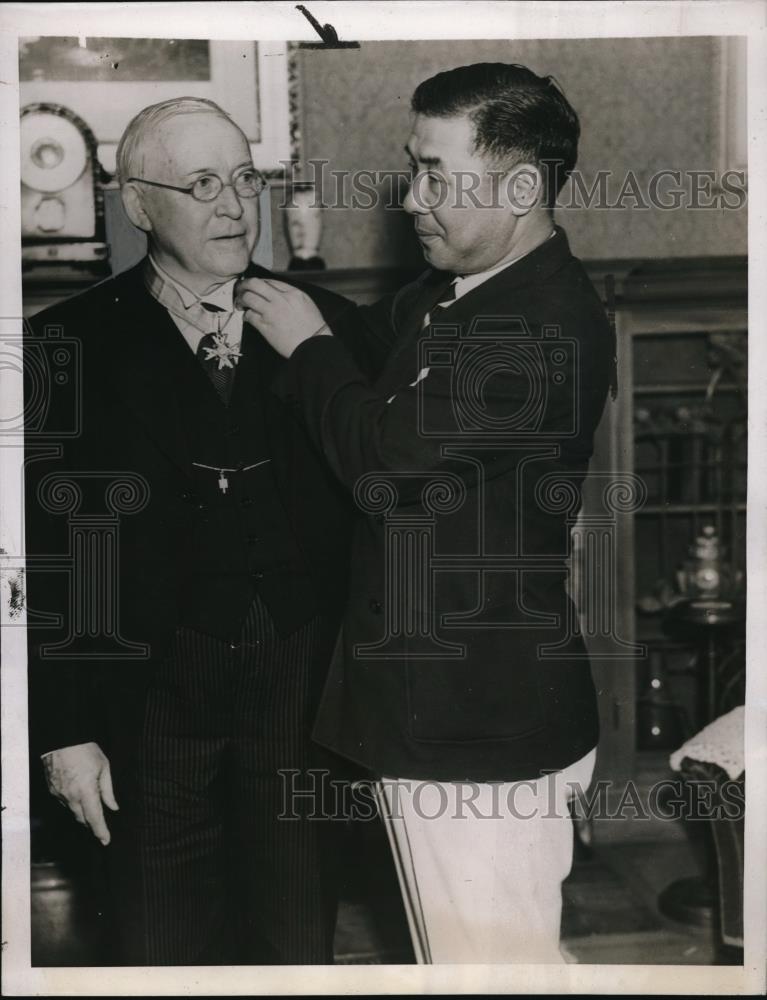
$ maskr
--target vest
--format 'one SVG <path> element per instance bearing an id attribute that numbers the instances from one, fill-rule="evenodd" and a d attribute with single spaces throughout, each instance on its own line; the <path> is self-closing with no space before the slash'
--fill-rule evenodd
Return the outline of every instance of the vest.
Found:
<path id="1" fill-rule="evenodd" d="M 198 371 L 189 370 L 189 377 L 182 380 L 182 408 L 193 469 L 193 488 L 185 491 L 181 499 L 189 506 L 193 528 L 189 570 L 181 582 L 180 624 L 237 642 L 243 621 L 256 594 L 264 601 L 278 631 L 286 636 L 316 616 L 318 608 L 313 585 L 277 488 L 275 467 L 266 430 L 265 395 L 268 390 L 259 377 L 259 337 L 245 335 L 230 405 L 225 407 L 196 359 L 189 357 Z M 226 490 L 221 489 L 219 468 L 242 470 L 224 473 Z"/>

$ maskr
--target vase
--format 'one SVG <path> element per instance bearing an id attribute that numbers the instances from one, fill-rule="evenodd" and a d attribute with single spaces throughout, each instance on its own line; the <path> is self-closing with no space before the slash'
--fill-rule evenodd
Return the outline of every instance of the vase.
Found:
<path id="1" fill-rule="evenodd" d="M 287 238 L 291 252 L 289 270 L 303 270 L 324 269 L 326 265 L 319 255 L 322 227 L 321 206 L 316 199 L 315 185 L 309 183 L 303 184 L 293 184 L 286 206 L 284 206 Z"/>

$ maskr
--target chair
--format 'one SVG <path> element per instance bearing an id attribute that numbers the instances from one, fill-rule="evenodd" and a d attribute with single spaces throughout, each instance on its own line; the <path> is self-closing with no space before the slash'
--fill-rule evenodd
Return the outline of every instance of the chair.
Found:
<path id="1" fill-rule="evenodd" d="M 711 830 L 717 863 L 717 877 L 719 928 L 721 941 L 726 947 L 743 948 L 744 825 L 744 810 L 740 808 L 735 816 L 727 815 L 725 808 L 731 813 L 736 811 L 734 789 L 730 786 L 723 795 L 723 786 L 733 784 L 726 772 L 715 764 L 684 757 L 680 771 L 687 780 L 707 782 L 715 788 L 711 806 L 720 814 L 711 820 Z M 739 787 L 740 802 L 744 802 L 745 776 L 741 775 L 735 782 Z"/>
<path id="2" fill-rule="evenodd" d="M 710 827 L 716 862 L 716 872 L 711 873 L 714 877 L 716 914 L 718 919 L 720 945 L 724 959 L 728 957 L 727 949 L 743 949 L 744 823 L 745 781 L 743 739 L 744 708 L 740 706 L 716 719 L 688 741 L 671 756 L 670 765 L 691 782 L 704 782 L 712 789 Z M 739 960 L 739 954 L 735 951 L 734 959 Z"/>

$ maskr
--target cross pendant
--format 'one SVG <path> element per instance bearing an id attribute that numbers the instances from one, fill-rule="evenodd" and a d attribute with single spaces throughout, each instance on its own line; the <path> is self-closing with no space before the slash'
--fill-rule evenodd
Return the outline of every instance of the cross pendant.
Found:
<path id="1" fill-rule="evenodd" d="M 228 480 L 225 474 L 224 470 L 220 470 L 220 476 L 218 480 L 218 485 L 222 493 L 226 494 L 229 485 Z"/>

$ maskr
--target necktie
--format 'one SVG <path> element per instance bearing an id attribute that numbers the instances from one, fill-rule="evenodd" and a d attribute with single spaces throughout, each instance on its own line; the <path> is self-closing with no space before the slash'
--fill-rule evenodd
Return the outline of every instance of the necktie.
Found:
<path id="1" fill-rule="evenodd" d="M 456 299 L 455 275 L 449 284 L 441 293 L 436 303 L 429 311 L 424 318 L 424 327 L 440 322 L 441 316 Z"/>
<path id="2" fill-rule="evenodd" d="M 234 381 L 236 360 L 231 360 L 230 364 L 221 365 L 217 356 L 209 356 L 209 352 L 214 351 L 217 345 L 216 337 L 221 330 L 221 315 L 225 310 L 210 303 L 200 302 L 202 308 L 208 313 L 217 314 L 217 333 L 209 333 L 202 337 L 197 348 L 196 356 L 200 362 L 222 401 L 227 405 L 230 400 Z"/>
<path id="3" fill-rule="evenodd" d="M 413 361 L 411 354 L 414 347 L 417 355 L 419 349 L 414 344 L 431 323 L 439 322 L 440 315 L 456 297 L 455 281 L 458 276 L 454 273 L 434 271 L 430 276 L 429 285 L 422 288 L 415 303 L 398 328 L 398 336 L 387 362 L 387 378 L 392 388 L 401 383 L 412 369 Z M 413 383 L 407 380 L 411 386 L 416 384 L 429 370 L 424 368 Z M 390 404 L 396 396 L 391 396 L 388 400 Z"/>

